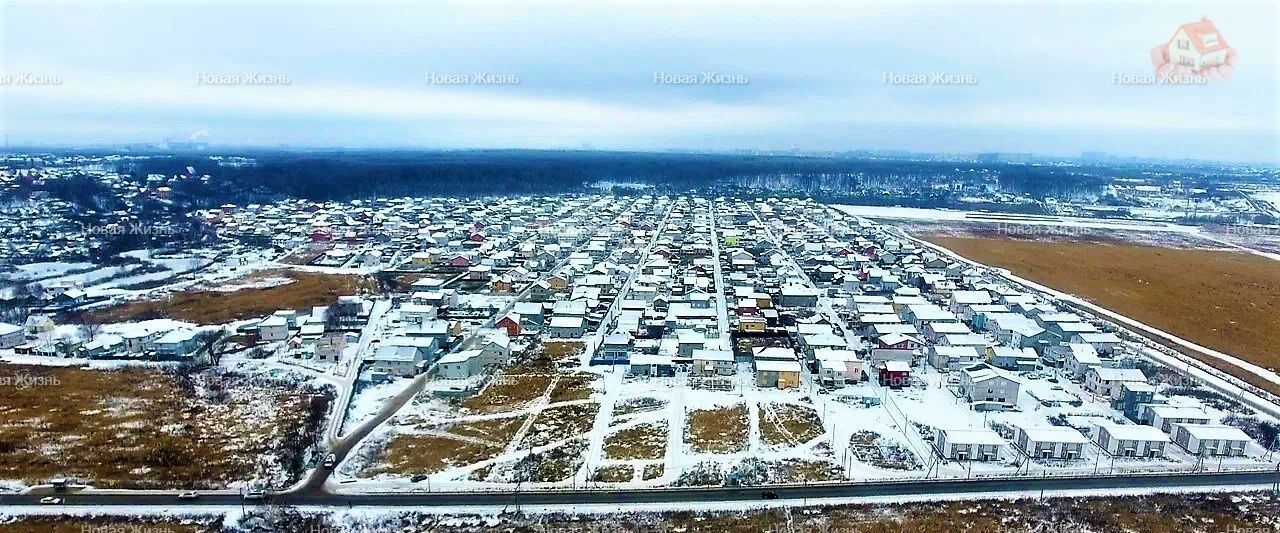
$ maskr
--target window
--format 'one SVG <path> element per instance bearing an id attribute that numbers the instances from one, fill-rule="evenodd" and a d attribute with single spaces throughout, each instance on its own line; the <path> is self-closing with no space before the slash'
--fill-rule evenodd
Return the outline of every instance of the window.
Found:
<path id="1" fill-rule="evenodd" d="M 1182 50 L 1190 50 L 1190 45 L 1189 40 L 1185 39 L 1180 39 L 1177 43 L 1178 48 Z"/>

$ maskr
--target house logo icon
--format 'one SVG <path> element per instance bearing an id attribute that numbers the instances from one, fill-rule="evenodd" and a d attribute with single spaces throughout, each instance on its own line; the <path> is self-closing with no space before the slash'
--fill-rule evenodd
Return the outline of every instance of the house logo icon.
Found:
<path id="1" fill-rule="evenodd" d="M 1224 80 L 1230 77 L 1236 67 L 1238 59 L 1238 52 L 1230 47 L 1222 34 L 1207 16 L 1196 22 L 1181 25 L 1168 41 L 1153 48 L 1151 52 L 1151 58 L 1158 78 L 1164 83 L 1178 83 L 1183 82 L 1202 83 L 1208 80 Z"/>

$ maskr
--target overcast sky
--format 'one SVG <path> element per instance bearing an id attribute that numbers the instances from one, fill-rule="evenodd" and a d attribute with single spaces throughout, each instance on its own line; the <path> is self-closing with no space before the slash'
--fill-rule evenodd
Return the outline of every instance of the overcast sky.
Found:
<path id="1" fill-rule="evenodd" d="M 1067 154 L 1093 149 L 1117 154 L 1280 162 L 1280 91 L 1277 84 L 1280 14 L 1276 2 L 849 2 L 540 2 L 229 2 L 65 2 L 0 0 L 0 77 L 0 123 L 11 144 L 104 144 L 195 138 L 215 144 L 451 148 L 483 147 L 640 149 L 901 149 L 940 152 L 998 151 Z M 1134 76 L 1151 75 L 1150 49 L 1206 14 L 1241 58 L 1232 80 L 1196 86 L 1133 85 Z M 696 84 L 654 83 L 657 73 L 692 76 Z M 923 85 L 885 83 L 887 77 L 924 76 Z M 465 79 L 463 84 L 427 83 L 429 73 Z M 937 83 L 933 73 L 952 74 L 959 83 Z M 473 83 L 478 72 L 506 83 Z M 719 74 L 725 83 L 706 83 L 702 73 Z"/>

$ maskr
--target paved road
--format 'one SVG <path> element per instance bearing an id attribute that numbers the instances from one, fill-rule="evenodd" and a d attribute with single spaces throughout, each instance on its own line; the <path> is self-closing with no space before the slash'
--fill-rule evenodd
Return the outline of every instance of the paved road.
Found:
<path id="1" fill-rule="evenodd" d="M 736 487 L 605 490 L 571 490 L 524 492 L 505 491 L 483 492 L 387 493 L 352 495 L 332 494 L 314 490 L 273 494 L 261 503 L 280 505 L 347 506 L 448 506 L 461 508 L 512 504 L 562 506 L 592 504 L 681 503 L 690 504 L 760 500 L 765 491 L 773 492 L 781 499 L 793 500 L 819 498 L 917 496 L 983 493 L 1011 495 L 1033 494 L 1039 491 L 1136 488 L 1161 489 L 1255 485 L 1275 486 L 1280 480 L 1280 472 L 1258 472 L 1093 476 L 1079 477 L 912 480 L 744 488 Z M 171 506 L 179 503 L 175 493 L 80 492 L 63 495 L 66 505 L 123 506 Z M 205 494 L 199 500 L 180 502 L 184 505 L 211 506 L 241 505 L 242 501 L 237 494 Z M 0 495 L 0 506 L 38 506 L 39 494 Z"/>

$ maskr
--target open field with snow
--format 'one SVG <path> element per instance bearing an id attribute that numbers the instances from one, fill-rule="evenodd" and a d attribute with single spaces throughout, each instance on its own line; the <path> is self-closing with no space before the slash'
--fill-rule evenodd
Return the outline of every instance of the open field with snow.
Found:
<path id="1" fill-rule="evenodd" d="M 1280 368 L 1280 357 L 1274 348 L 1280 341 L 1280 265 L 1271 260 L 1239 252 L 1177 249 L 1081 242 L 1045 242 L 1029 240 L 926 237 L 929 241 L 955 251 L 964 257 L 1011 270 L 1014 274 L 1083 298 L 1191 341 L 1271 369 Z M 1274 392 L 1280 392 L 1280 388 L 1216 359 L 1205 361 Z"/>
<path id="2" fill-rule="evenodd" d="M 202 324 L 219 324 L 241 319 L 264 316 L 280 309 L 298 309 L 331 304 L 339 295 L 350 295 L 355 293 L 359 280 L 356 276 L 323 274 L 295 271 L 268 271 L 254 274 L 249 281 L 239 280 L 233 284 L 240 290 L 195 290 L 176 293 L 161 299 L 129 302 L 93 312 L 94 320 L 101 322 L 119 322 L 164 317 Z M 268 284 L 265 288 L 244 287 L 245 283 L 252 284 L 255 279 Z M 281 284 L 279 278 L 289 278 L 291 282 Z"/>
<path id="3" fill-rule="evenodd" d="M 281 487 L 300 474 L 307 449 L 329 406 L 325 395 L 269 378 L 183 369 L 164 371 L 135 368 L 116 370 L 90 370 L 68 367 L 0 365 L 5 387 L 0 388 L 0 478 L 22 485 L 42 484 L 55 477 L 67 477 L 101 488 L 222 488 L 255 481 Z"/>

